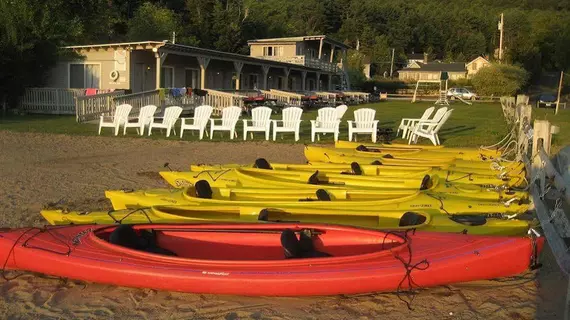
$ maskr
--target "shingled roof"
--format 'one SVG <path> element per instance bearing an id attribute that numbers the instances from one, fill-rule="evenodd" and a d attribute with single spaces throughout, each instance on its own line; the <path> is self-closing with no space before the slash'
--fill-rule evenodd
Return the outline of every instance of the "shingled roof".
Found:
<path id="1" fill-rule="evenodd" d="M 418 68 L 405 68 L 400 70 L 399 72 L 404 72 L 408 71 L 413 72 L 466 72 L 465 63 L 444 63 L 434 62 L 425 64 L 420 62 L 415 63 L 420 67 Z"/>

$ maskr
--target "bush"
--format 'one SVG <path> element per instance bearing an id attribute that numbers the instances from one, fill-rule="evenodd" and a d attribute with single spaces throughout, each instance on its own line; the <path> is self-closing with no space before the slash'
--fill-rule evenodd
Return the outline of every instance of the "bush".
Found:
<path id="1" fill-rule="evenodd" d="M 483 68 L 473 77 L 472 82 L 478 94 L 484 96 L 511 96 L 521 92 L 521 91 L 526 85 L 529 78 L 529 75 L 527 71 L 520 67 L 512 65 L 500 64 L 493 64 L 484 68 Z"/>

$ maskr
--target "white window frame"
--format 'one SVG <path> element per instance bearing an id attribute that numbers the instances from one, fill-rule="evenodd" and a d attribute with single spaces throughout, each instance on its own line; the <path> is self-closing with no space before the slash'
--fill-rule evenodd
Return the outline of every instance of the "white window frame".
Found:
<path id="1" fill-rule="evenodd" d="M 103 89 L 101 88 L 102 80 L 102 69 L 101 65 L 103 65 L 99 62 L 69 62 L 67 65 L 67 88 L 70 89 L 71 87 L 71 73 L 70 75 L 71 69 L 71 65 L 98 65 L 99 67 L 99 80 L 98 89 Z M 84 85 L 84 90 L 85 88 L 86 78 L 85 67 L 83 73 L 84 73 L 83 77 Z"/>
<path id="2" fill-rule="evenodd" d="M 175 86 L 175 67 L 173 66 L 168 65 L 165 65 L 161 66 L 161 80 L 164 75 L 163 74 L 162 69 L 172 69 L 172 79 L 171 77 L 172 87 L 170 88 L 174 88 Z M 165 82 L 165 87 L 163 88 L 167 88 Z M 166 78 L 165 81 L 166 83 Z"/>

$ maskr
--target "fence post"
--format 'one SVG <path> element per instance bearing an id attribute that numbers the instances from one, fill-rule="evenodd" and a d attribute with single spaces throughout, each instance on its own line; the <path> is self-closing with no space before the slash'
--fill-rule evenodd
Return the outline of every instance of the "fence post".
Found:
<path id="1" fill-rule="evenodd" d="M 550 155 L 551 139 L 551 126 L 549 121 L 545 120 L 535 120 L 534 125 L 533 144 L 532 149 L 532 155 L 533 169 L 540 165 L 540 158 L 538 155 L 540 147 L 541 145 L 547 154 Z"/>

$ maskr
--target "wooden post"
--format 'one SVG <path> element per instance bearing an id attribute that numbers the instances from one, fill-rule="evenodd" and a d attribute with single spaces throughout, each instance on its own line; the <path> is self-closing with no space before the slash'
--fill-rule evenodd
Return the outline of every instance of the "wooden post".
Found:
<path id="1" fill-rule="evenodd" d="M 323 42 L 323 38 L 321 38 L 320 41 L 319 48 L 318 59 L 321 60 L 322 54 Z"/>
<path id="2" fill-rule="evenodd" d="M 562 70 L 561 72 L 558 91 L 557 97 L 556 106 L 555 114 L 557 114 L 559 110 L 560 101 L 561 93 L 563 82 L 564 73 Z"/>
<path id="3" fill-rule="evenodd" d="M 517 155 L 516 159 L 519 161 L 523 161 L 524 157 L 528 154 L 528 138 L 525 129 L 530 128 L 532 111 L 532 107 L 527 104 L 523 104 L 525 105 L 520 105 L 516 108 L 518 109 L 519 123 L 517 139 Z"/>
<path id="4" fill-rule="evenodd" d="M 328 62 L 333 63 L 334 59 L 335 46 L 333 43 L 331 46 L 330 61 Z"/>
<path id="5" fill-rule="evenodd" d="M 270 67 L 271 66 L 263 65 L 262 68 L 263 75 L 263 79 L 262 86 L 263 90 L 267 90 L 268 89 L 267 84 L 267 80 L 268 74 Z"/>
<path id="6" fill-rule="evenodd" d="M 245 63 L 241 62 L 234 61 L 234 67 L 236 71 L 236 75 L 237 77 L 236 82 L 236 86 L 235 90 L 240 90 L 241 88 L 240 80 L 241 76 L 242 69 L 244 64 Z"/>
<path id="7" fill-rule="evenodd" d="M 540 144 L 542 146 L 547 154 L 550 154 L 551 140 L 551 125 L 549 121 L 545 120 L 535 120 L 534 124 L 532 152 L 533 165 L 534 167 L 535 162 L 540 161 L 540 157 L 537 156 Z"/>
<path id="8" fill-rule="evenodd" d="M 289 83 L 290 68 L 285 67 L 284 70 L 284 76 L 285 74 L 284 81 L 285 81 L 284 86 L 285 90 L 290 90 L 289 86 L 288 82 Z M 279 89 L 281 89 L 280 87 Z"/>
<path id="9" fill-rule="evenodd" d="M 200 89 L 206 89 L 206 72 L 208 65 L 210 61 L 210 58 L 202 57 L 197 57 L 198 62 L 200 66 Z"/>
<path id="10" fill-rule="evenodd" d="M 306 81 L 307 71 L 302 71 L 302 87 L 301 85 L 302 91 L 306 91 Z"/>
<path id="11" fill-rule="evenodd" d="M 316 91 L 320 91 L 320 78 L 321 74 L 320 72 L 316 72 L 316 81 L 315 85 Z"/>

